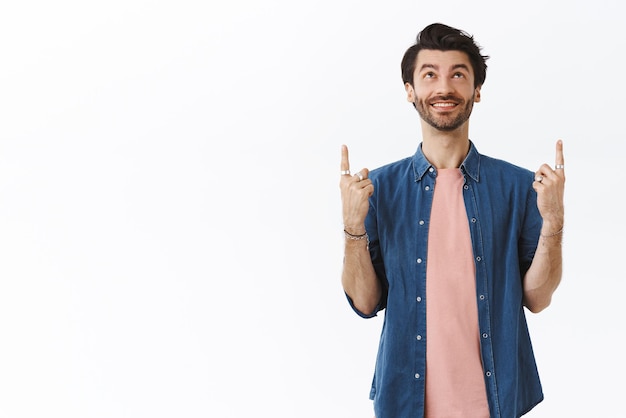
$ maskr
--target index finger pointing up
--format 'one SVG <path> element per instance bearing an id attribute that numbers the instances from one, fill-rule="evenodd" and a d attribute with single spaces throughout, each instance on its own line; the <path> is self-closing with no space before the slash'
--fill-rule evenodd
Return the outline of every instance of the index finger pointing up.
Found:
<path id="1" fill-rule="evenodd" d="M 348 149 L 346 145 L 342 145 L 341 152 L 341 163 L 340 168 L 342 172 L 349 171 L 350 167 L 349 162 Z"/>
<path id="2" fill-rule="evenodd" d="M 555 168 L 558 169 L 563 169 L 564 167 L 563 143 L 561 139 L 556 142 L 556 151 Z"/>

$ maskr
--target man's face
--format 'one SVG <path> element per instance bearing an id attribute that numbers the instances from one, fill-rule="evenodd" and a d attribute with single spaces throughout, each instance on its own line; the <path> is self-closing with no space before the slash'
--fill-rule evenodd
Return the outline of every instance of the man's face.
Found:
<path id="1" fill-rule="evenodd" d="M 473 102 L 480 102 L 480 86 L 474 89 L 474 76 L 471 64 L 466 53 L 459 51 L 422 50 L 417 54 L 413 85 L 406 83 L 407 99 L 414 104 L 419 114 L 424 121 L 434 128 L 443 131 L 452 131 L 466 123 L 469 118 L 473 108 Z"/>

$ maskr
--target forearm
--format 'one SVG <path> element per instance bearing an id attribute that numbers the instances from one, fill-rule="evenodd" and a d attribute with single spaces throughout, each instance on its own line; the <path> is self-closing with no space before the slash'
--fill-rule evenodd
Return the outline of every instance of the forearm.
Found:
<path id="1" fill-rule="evenodd" d="M 381 283 L 377 277 L 371 260 L 367 244 L 367 240 L 360 240 L 346 239 L 342 277 L 342 284 L 345 292 L 351 299 L 355 308 L 367 315 L 372 314 L 380 301 L 382 293 Z"/>
<path id="2" fill-rule="evenodd" d="M 564 209 L 563 205 L 565 177 L 564 169 L 563 142 L 559 139 L 556 144 L 556 154 L 554 170 L 548 164 L 543 164 L 535 174 L 533 188 L 537 193 L 537 207 L 543 221 L 538 244 L 532 263 L 523 280 L 524 304 L 531 312 L 540 312 L 551 304 L 552 295 L 560 283 L 562 274 L 562 250 L 561 246 L 564 220 Z"/>
<path id="3" fill-rule="evenodd" d="M 536 313 L 541 311 L 550 305 L 552 296 L 561 281 L 562 271 L 562 222 L 558 229 L 549 225 L 544 224 L 539 240 L 537 249 L 531 265 L 524 278 L 523 284 L 524 294 L 524 305 L 532 312 Z"/>

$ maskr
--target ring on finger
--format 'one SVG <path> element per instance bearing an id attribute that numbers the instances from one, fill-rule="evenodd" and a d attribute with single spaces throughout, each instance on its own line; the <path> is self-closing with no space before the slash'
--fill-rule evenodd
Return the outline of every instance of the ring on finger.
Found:
<path id="1" fill-rule="evenodd" d="M 564 164 L 556 164 L 555 167 L 555 169 L 564 169 Z"/>
<path id="2" fill-rule="evenodd" d="M 354 175 L 358 176 L 360 182 L 361 181 L 364 179 L 363 175 L 359 172 L 358 172 Z"/>
<path id="3" fill-rule="evenodd" d="M 347 170 L 341 170 L 341 175 L 350 175 L 350 171 L 349 169 Z"/>
<path id="4" fill-rule="evenodd" d="M 535 181 L 539 182 L 540 183 L 541 183 L 544 177 L 540 175 L 536 175 L 535 177 Z"/>

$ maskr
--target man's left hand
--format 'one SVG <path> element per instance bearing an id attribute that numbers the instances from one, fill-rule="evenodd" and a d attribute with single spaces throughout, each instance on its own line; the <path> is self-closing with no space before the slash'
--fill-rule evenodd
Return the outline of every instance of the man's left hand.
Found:
<path id="1" fill-rule="evenodd" d="M 556 141 L 556 152 L 555 165 L 554 169 L 547 164 L 543 164 L 536 172 L 533 187 L 537 193 L 537 205 L 540 213 L 544 221 L 544 227 L 551 228 L 543 234 L 554 233 L 563 228 L 564 218 L 564 194 L 565 176 L 564 167 L 563 144 L 562 140 Z"/>

